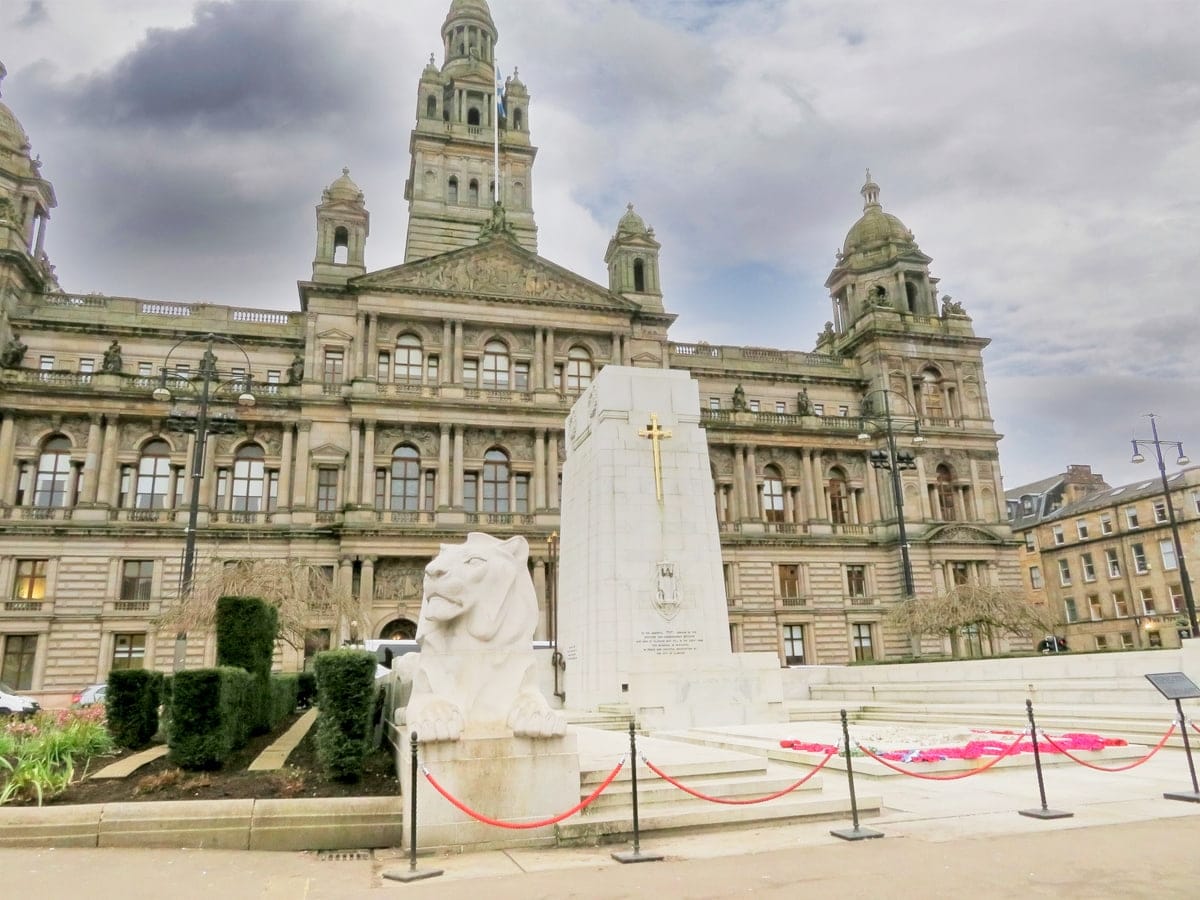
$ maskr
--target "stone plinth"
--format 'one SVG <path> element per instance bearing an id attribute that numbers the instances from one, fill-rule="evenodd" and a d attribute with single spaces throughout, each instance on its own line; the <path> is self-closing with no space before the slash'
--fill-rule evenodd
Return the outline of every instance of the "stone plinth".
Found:
<path id="1" fill-rule="evenodd" d="M 648 731 L 678 730 L 711 724 L 734 725 L 786 721 L 781 672 L 777 655 L 769 653 L 691 655 L 683 667 L 674 659 L 643 660 L 629 674 L 628 704 L 640 727 Z"/>
<path id="2" fill-rule="evenodd" d="M 580 766 L 575 734 L 570 732 L 564 737 L 548 739 L 501 737 L 420 744 L 419 761 L 446 791 L 474 810 L 493 819 L 518 823 L 550 818 L 571 808 L 580 801 Z M 481 823 L 451 805 L 418 771 L 417 847 L 421 851 L 440 848 L 488 849 L 498 847 L 552 845 L 555 841 L 554 825 L 533 829 L 511 830 Z M 407 740 L 401 740 L 396 762 L 404 799 L 404 846 L 410 846 L 411 758 Z"/>

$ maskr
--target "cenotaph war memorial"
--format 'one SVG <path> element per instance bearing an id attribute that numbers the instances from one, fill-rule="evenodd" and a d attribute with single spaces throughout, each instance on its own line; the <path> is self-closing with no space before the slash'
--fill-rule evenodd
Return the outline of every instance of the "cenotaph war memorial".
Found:
<path id="1" fill-rule="evenodd" d="M 563 471 L 558 642 L 565 661 L 565 705 L 572 709 L 626 708 L 645 731 L 783 720 L 782 681 L 775 653 L 732 653 L 713 486 L 706 439 L 700 425 L 699 385 L 683 371 L 606 366 L 573 406 L 566 427 L 567 455 Z"/>

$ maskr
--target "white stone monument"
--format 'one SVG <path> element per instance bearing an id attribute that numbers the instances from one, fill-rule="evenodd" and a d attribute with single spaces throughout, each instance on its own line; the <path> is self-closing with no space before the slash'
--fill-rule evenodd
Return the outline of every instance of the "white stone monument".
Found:
<path id="1" fill-rule="evenodd" d="M 567 424 L 567 459 L 564 465 L 559 580 L 558 643 L 565 659 L 566 706 L 574 709 L 629 708 L 641 727 L 653 730 L 783 720 L 782 685 L 778 657 L 770 653 L 735 654 L 731 651 L 727 604 L 707 442 L 701 427 L 698 386 L 685 371 L 606 366 L 572 408 Z"/>

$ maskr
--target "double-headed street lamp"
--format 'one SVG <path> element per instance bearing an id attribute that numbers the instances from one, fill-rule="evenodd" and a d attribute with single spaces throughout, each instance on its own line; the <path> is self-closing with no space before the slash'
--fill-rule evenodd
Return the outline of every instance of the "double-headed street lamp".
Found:
<path id="1" fill-rule="evenodd" d="M 167 382 L 183 385 L 198 393 L 198 408 L 194 415 L 171 414 L 168 421 L 174 429 L 195 435 L 190 465 L 191 484 L 179 595 L 181 603 L 191 593 L 196 550 L 201 485 L 205 462 L 205 445 L 210 434 L 228 433 L 233 430 L 234 420 L 230 417 L 209 417 L 209 402 L 225 386 L 237 391 L 237 405 L 248 408 L 255 405 L 255 398 L 251 391 L 251 376 L 249 356 L 240 344 L 224 335 L 210 334 L 184 337 L 173 346 L 165 357 L 158 385 L 151 395 L 158 402 L 170 402 L 173 398 Z M 204 341 L 207 345 L 196 377 L 170 370 L 169 365 L 172 356 L 181 345 L 190 341 Z M 218 340 L 232 345 L 246 358 L 245 372 L 223 380 L 218 370 L 214 346 Z M 186 631 L 176 634 L 175 670 L 183 669 L 183 656 L 186 646 Z"/>
<path id="2" fill-rule="evenodd" d="M 1184 551 L 1172 502 L 1162 450 L 1163 446 L 1173 447 L 1178 455 L 1176 463 L 1181 466 L 1187 466 L 1190 461 L 1184 452 L 1182 442 L 1161 440 L 1158 436 L 1155 413 L 1145 414 L 1150 420 L 1152 431 L 1152 439 L 1135 439 L 1131 441 L 1133 448 L 1132 463 L 1139 464 L 1145 462 L 1145 457 L 1141 451 L 1142 447 L 1153 447 L 1161 480 L 1166 508 L 1180 574 L 1191 634 L 1193 638 L 1200 637 L 1200 624 L 1197 619 L 1197 613 L 1193 593 L 1188 574 Z"/>
<path id="3" fill-rule="evenodd" d="M 872 467 L 890 471 L 893 498 L 896 511 L 904 584 L 904 599 L 911 599 L 915 592 L 912 565 L 905 521 L 901 471 L 916 468 L 916 462 L 912 453 L 898 448 L 896 431 L 911 427 L 915 433 L 911 443 L 918 446 L 926 441 L 925 437 L 921 434 L 919 417 L 907 397 L 889 389 L 883 388 L 869 392 L 863 397 L 862 431 L 857 435 L 860 441 L 871 441 L 874 436 L 867 428 L 868 423 L 882 423 L 886 449 L 870 451 L 869 457 Z M 912 412 L 912 421 L 897 424 L 892 414 L 889 397 L 893 394 L 903 399 Z M 879 416 L 869 413 L 869 399 L 874 393 L 882 396 L 883 413 Z"/>

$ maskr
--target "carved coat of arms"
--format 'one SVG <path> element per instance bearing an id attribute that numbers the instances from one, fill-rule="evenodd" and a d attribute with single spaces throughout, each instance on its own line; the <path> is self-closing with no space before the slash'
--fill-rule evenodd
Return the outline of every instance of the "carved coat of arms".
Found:
<path id="1" fill-rule="evenodd" d="M 664 561 L 657 563 L 655 567 L 656 577 L 656 589 L 654 603 L 655 608 L 665 620 L 670 621 L 677 615 L 682 605 L 682 598 L 678 581 L 676 564 Z"/>

